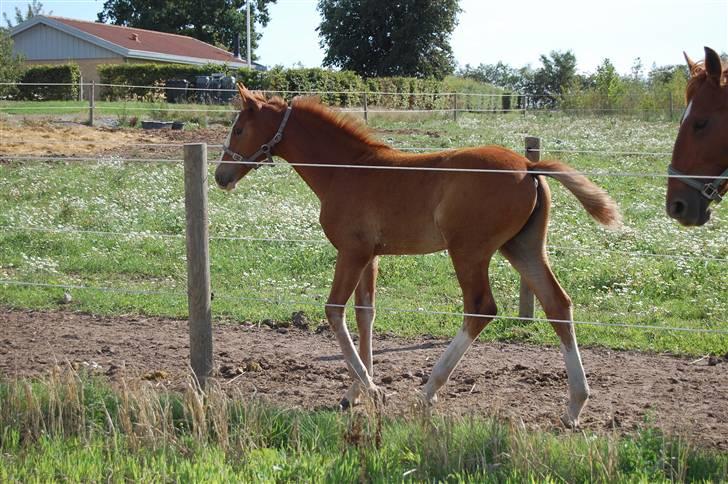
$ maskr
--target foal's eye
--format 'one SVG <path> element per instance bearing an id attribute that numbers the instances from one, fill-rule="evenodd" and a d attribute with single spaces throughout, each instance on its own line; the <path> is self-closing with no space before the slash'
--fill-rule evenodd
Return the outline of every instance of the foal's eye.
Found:
<path id="1" fill-rule="evenodd" d="M 698 131 L 703 129 L 707 126 L 708 122 L 708 119 L 705 119 L 701 120 L 697 120 L 695 121 L 693 126 L 695 131 Z"/>
<path id="2" fill-rule="evenodd" d="M 242 128 L 235 128 L 234 131 L 233 131 L 236 136 L 238 136 L 242 134 L 243 130 Z"/>

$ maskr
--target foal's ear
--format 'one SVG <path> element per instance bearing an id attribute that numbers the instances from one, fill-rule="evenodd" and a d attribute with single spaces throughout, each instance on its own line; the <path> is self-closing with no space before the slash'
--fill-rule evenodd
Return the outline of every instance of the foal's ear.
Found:
<path id="1" fill-rule="evenodd" d="M 715 51 L 708 47 L 704 47 L 705 51 L 705 62 L 706 70 L 708 77 L 719 85 L 720 85 L 722 74 L 722 63 L 719 55 Z"/>
<path id="2" fill-rule="evenodd" d="M 251 109 L 255 111 L 259 111 L 262 106 L 262 102 L 241 83 L 238 83 L 237 86 L 241 101 L 243 110 Z"/>

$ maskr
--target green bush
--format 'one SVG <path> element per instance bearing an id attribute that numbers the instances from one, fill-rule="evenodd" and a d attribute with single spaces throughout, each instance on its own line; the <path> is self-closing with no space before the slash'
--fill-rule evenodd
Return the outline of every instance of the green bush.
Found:
<path id="1" fill-rule="evenodd" d="M 392 77 L 363 79 L 352 71 L 335 71 L 317 68 L 304 68 L 288 69 L 277 67 L 265 72 L 226 68 L 218 65 L 194 66 L 175 64 L 124 64 L 119 65 L 105 65 L 98 67 L 102 84 L 138 86 L 159 86 L 159 89 L 103 86 L 102 97 L 109 100 L 128 99 L 138 99 L 152 101 L 163 95 L 163 86 L 167 79 L 182 78 L 193 82 L 195 76 L 223 72 L 234 76 L 249 88 L 265 90 L 288 99 L 300 94 L 317 94 L 326 105 L 342 107 L 358 107 L 363 105 L 363 92 L 367 92 L 367 102 L 369 106 L 387 109 L 453 109 L 453 91 L 474 94 L 458 97 L 458 109 L 476 109 L 499 110 L 505 105 L 500 95 L 511 96 L 502 89 L 472 80 L 450 77 L 442 81 L 403 77 Z"/>
<path id="2" fill-rule="evenodd" d="M 20 82 L 24 84 L 41 84 L 39 85 L 18 85 L 18 99 L 27 100 L 39 100 L 43 101 L 52 100 L 73 100 L 78 99 L 79 93 L 79 84 L 81 76 L 78 64 L 65 64 L 61 65 L 35 65 L 27 68 L 20 79 Z"/>
<path id="3" fill-rule="evenodd" d="M 5 29 L 0 28 L 0 83 L 14 83 L 19 80 L 23 72 L 22 57 L 13 53 L 13 40 Z M 0 85 L 0 98 L 9 97 L 15 97 L 17 94 L 17 89 L 15 85 Z"/>
<path id="4" fill-rule="evenodd" d="M 287 98 L 300 94 L 317 94 L 325 104 L 344 107 L 360 106 L 362 102 L 362 97 L 361 93 L 364 89 L 364 84 L 362 80 L 356 73 L 349 71 L 334 71 L 316 68 L 285 69 L 281 67 L 276 67 L 265 73 L 263 84 L 265 90 L 280 94 Z"/>
<path id="5" fill-rule="evenodd" d="M 244 68 L 237 69 L 224 65 L 211 64 L 203 65 L 167 64 L 148 64 L 122 64 L 100 65 L 98 68 L 101 84 L 109 84 L 115 86 L 101 86 L 101 97 L 106 100 L 135 99 L 152 101 L 164 94 L 164 85 L 167 80 L 174 79 L 185 79 L 193 83 L 196 76 L 210 75 L 214 73 L 223 73 L 233 76 L 251 89 L 262 89 L 262 72 Z M 159 89 L 128 87 L 122 86 L 159 86 Z"/>

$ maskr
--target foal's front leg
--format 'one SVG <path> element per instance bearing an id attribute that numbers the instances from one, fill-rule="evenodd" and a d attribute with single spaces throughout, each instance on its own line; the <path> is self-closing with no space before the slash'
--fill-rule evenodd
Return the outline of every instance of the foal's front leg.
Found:
<path id="1" fill-rule="evenodd" d="M 359 338 L 359 355 L 370 376 L 373 377 L 373 362 L 372 347 L 373 325 L 375 314 L 375 303 L 376 281 L 378 270 L 378 257 L 374 257 L 364 269 L 361 274 L 355 293 L 356 316 Z M 355 381 L 349 388 L 340 404 L 343 408 L 358 404 L 362 391 L 361 385 Z"/>
<path id="2" fill-rule="evenodd" d="M 368 349 L 366 358 L 368 366 L 356 351 L 345 322 L 345 306 L 360 279 L 362 272 L 372 261 L 371 257 L 355 253 L 346 253 L 340 252 L 337 257 L 335 273 L 331 291 L 326 307 L 326 315 L 330 325 L 336 336 L 351 376 L 355 384 L 359 384 L 368 392 L 380 398 L 381 392 L 374 384 L 367 366 L 371 368 L 370 341 L 367 336 Z"/>

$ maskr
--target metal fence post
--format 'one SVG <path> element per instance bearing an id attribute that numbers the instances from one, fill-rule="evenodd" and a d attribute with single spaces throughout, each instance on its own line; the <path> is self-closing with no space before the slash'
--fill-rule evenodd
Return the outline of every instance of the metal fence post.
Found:
<path id="1" fill-rule="evenodd" d="M 519 313 L 519 317 L 526 318 L 533 318 L 534 316 L 535 298 L 533 293 L 523 278 L 521 276 L 520 283 Z M 525 156 L 532 162 L 538 162 L 540 159 L 540 154 L 541 142 L 540 138 L 527 136 L 525 139 Z"/>
<path id="2" fill-rule="evenodd" d="M 92 80 L 90 89 L 89 104 L 89 120 L 88 122 L 89 126 L 93 126 L 94 124 L 95 97 L 95 80 Z"/>
<path id="3" fill-rule="evenodd" d="M 184 145 L 184 173 L 186 220 L 187 272 L 190 349 L 190 360 L 192 369 L 201 387 L 205 387 L 206 380 L 212 375 L 213 363 L 211 312 L 211 298 L 208 227 L 208 188 L 207 145 L 203 143 Z"/>

